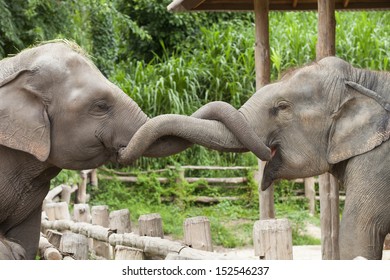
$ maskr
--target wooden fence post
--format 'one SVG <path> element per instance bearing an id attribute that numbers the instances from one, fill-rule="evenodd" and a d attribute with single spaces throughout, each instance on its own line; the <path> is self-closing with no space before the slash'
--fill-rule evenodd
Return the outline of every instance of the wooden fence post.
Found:
<path id="1" fill-rule="evenodd" d="M 78 222 L 82 222 L 91 223 L 91 217 L 90 208 L 88 204 L 74 204 L 73 219 L 74 221 Z"/>
<path id="2" fill-rule="evenodd" d="M 142 250 L 125 246 L 121 245 L 116 245 L 115 248 L 114 253 L 115 251 L 115 260 L 144 260 L 145 258 L 145 256 Z"/>
<path id="3" fill-rule="evenodd" d="M 315 188 L 315 181 L 314 177 L 309 177 L 311 178 L 305 178 L 304 181 L 305 196 L 309 201 L 309 212 L 311 215 L 315 215 L 315 202 L 316 204 L 315 195 L 316 195 Z"/>
<path id="4" fill-rule="evenodd" d="M 109 210 L 107 205 L 97 205 L 99 206 L 94 206 L 91 208 L 92 224 L 101 226 L 107 228 L 109 227 Z M 111 246 L 107 243 L 102 241 L 97 240 L 93 240 L 93 251 L 94 249 L 96 255 L 99 256 L 103 257 L 106 259 L 111 259 L 112 254 L 112 250 Z"/>
<path id="5" fill-rule="evenodd" d="M 164 236 L 162 224 L 162 219 L 159 213 L 152 213 L 154 214 L 150 214 L 142 215 L 140 216 L 138 221 L 139 223 L 139 235 L 142 236 L 159 237 L 164 238 Z"/>
<path id="6" fill-rule="evenodd" d="M 87 194 L 86 192 L 88 180 L 88 176 L 87 172 L 83 170 L 84 171 L 80 171 L 80 176 L 82 180 L 78 187 L 76 199 L 76 203 L 81 203 L 85 204 L 87 199 Z"/>
<path id="7" fill-rule="evenodd" d="M 54 221 L 56 219 L 55 215 L 55 211 L 56 203 L 52 202 L 48 202 L 43 205 L 43 210 L 46 214 L 47 217 L 49 221 Z"/>
<path id="8" fill-rule="evenodd" d="M 255 255 L 261 259 L 272 260 L 293 260 L 292 245 L 292 230 L 289 221 L 286 219 L 270 219 L 268 220 L 260 220 L 255 223 L 253 233 L 254 246 L 255 250 Z"/>
<path id="9" fill-rule="evenodd" d="M 69 232 L 65 232 L 62 237 L 60 249 L 62 252 L 71 254 L 75 259 L 80 260 L 87 260 L 88 258 L 88 240 L 86 236 Z"/>
<path id="10" fill-rule="evenodd" d="M 192 248 L 207 251 L 213 251 L 212 241 L 211 238 L 211 234 L 210 223 L 207 217 L 198 216 L 200 217 L 187 218 L 184 222 L 184 243 L 188 246 Z"/>
<path id="11" fill-rule="evenodd" d="M 43 204 L 42 209 L 46 215 L 48 220 L 52 221 L 65 219 L 66 220 L 70 220 L 70 216 L 68 204 L 67 202 L 55 202 L 45 201 Z"/>
<path id="12" fill-rule="evenodd" d="M 107 205 L 98 205 L 96 206 L 92 206 L 91 211 L 92 224 L 97 225 L 104 226 L 102 227 L 108 228 L 109 226 L 109 210 Z"/>
<path id="13" fill-rule="evenodd" d="M 62 185 L 61 200 L 62 202 L 66 202 L 69 206 L 70 202 L 71 194 L 72 192 L 72 188 L 68 185 Z"/>
<path id="14" fill-rule="evenodd" d="M 115 231 L 120 234 L 125 233 L 131 232 L 131 230 L 130 213 L 128 209 L 123 209 L 119 210 L 113 211 L 109 214 L 109 228 L 113 230 L 117 230 Z"/>
<path id="15" fill-rule="evenodd" d="M 90 182 L 92 186 L 97 187 L 98 187 L 98 182 L 97 169 L 93 169 L 90 174 Z"/>

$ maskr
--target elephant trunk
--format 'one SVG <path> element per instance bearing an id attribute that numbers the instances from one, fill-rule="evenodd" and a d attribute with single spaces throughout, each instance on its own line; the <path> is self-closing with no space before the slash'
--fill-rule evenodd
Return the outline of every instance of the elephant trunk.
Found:
<path id="1" fill-rule="evenodd" d="M 123 164 L 129 164 L 141 156 L 158 157 L 171 155 L 182 151 L 194 144 L 199 144 L 218 151 L 241 152 L 252 151 L 255 155 L 263 160 L 270 160 L 270 150 L 257 136 L 246 121 L 245 117 L 238 111 L 228 103 L 218 101 L 209 103 L 198 110 L 191 116 L 186 116 L 170 114 L 166 115 L 161 115 L 147 121 L 135 134 L 127 146 L 119 153 L 119 162 Z"/>

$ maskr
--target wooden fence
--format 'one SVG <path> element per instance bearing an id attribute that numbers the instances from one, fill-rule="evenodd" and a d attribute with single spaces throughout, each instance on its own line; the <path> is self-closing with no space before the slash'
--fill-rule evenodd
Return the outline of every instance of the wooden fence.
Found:
<path id="1" fill-rule="evenodd" d="M 109 212 L 107 205 L 91 207 L 87 204 L 88 196 L 86 189 L 88 183 L 98 186 L 98 180 L 109 180 L 114 178 L 106 175 L 97 175 L 97 170 L 85 170 L 80 173 L 81 183 L 77 186 L 60 185 L 50 191 L 43 203 L 42 230 L 39 248 L 39 255 L 44 259 L 176 259 L 227 259 L 226 255 L 213 252 L 210 229 L 210 224 L 207 217 L 195 217 L 187 219 L 183 224 L 184 240 L 180 241 L 168 240 L 164 238 L 161 216 L 155 213 L 141 216 L 138 221 L 139 225 L 138 232 L 130 225 L 130 212 L 126 209 Z M 292 259 L 292 237 L 290 223 L 284 219 L 272 219 L 270 220 L 260 220 L 255 223 L 253 231 L 254 249 L 254 254 L 261 259 Z M 211 185 L 228 188 L 243 188 L 248 181 L 247 177 L 206 178 L 186 177 L 186 170 L 233 170 L 244 171 L 250 169 L 250 167 L 183 166 L 179 172 L 178 180 L 185 180 L 189 182 L 196 182 L 201 179 Z M 304 188 L 295 191 L 297 197 L 308 197 L 310 204 L 319 199 L 314 187 L 318 182 L 317 178 L 309 180 L 296 179 L 295 183 L 302 183 Z M 128 173 L 114 172 L 115 179 L 125 182 L 136 182 L 137 176 Z M 198 201 L 209 202 L 218 202 L 224 199 L 238 199 L 231 197 L 222 197 L 216 198 L 200 197 Z M 68 211 L 72 192 L 76 192 L 72 214 Z M 163 183 L 168 182 L 169 178 L 159 176 L 158 180 Z M 176 167 L 168 167 L 167 169 L 156 170 L 151 172 L 163 172 Z M 388 237 L 384 248 L 388 249 Z"/>
<path id="2" fill-rule="evenodd" d="M 189 171 L 198 170 L 221 171 L 238 171 L 242 174 L 250 170 L 255 170 L 254 167 L 239 166 L 233 167 L 209 166 L 181 166 L 179 169 L 174 166 L 169 166 L 164 169 L 140 172 L 138 174 L 158 173 L 162 173 L 170 170 L 177 169 L 179 174 L 178 180 L 184 180 L 190 183 L 195 183 L 201 181 L 206 182 L 209 187 L 217 187 L 227 189 L 231 189 L 248 188 L 248 176 L 230 177 L 209 177 L 205 178 L 201 177 L 187 177 L 186 174 Z M 293 198 L 289 197 L 281 197 L 280 200 L 293 199 L 308 199 L 309 211 L 313 216 L 316 212 L 316 201 L 319 201 L 318 178 L 314 177 L 312 178 L 291 180 L 291 181 L 302 185 L 302 189 L 297 189 Z M 101 180 L 118 180 L 127 183 L 137 183 L 137 174 L 132 173 L 120 172 L 101 168 L 102 171 L 111 173 L 115 176 L 105 175 L 96 175 L 96 170 L 81 171 L 87 175 L 84 175 L 85 185 L 89 182 L 97 182 L 97 176 Z M 234 196 L 214 197 L 204 196 L 193 197 L 193 202 L 206 203 L 217 203 L 224 200 L 235 201 L 240 199 L 240 197 Z M 161 183 L 168 183 L 170 178 L 161 176 L 156 178 Z M 345 197 L 343 192 L 339 199 L 344 201 Z M 198 188 L 201 188 L 205 186 L 199 185 Z"/>
<path id="3" fill-rule="evenodd" d="M 207 217 L 194 217 L 186 219 L 183 224 L 184 238 L 183 242 L 164 239 L 162 217 L 156 213 L 141 215 L 138 221 L 138 230 L 133 228 L 130 222 L 130 214 L 127 209 L 111 211 L 104 205 L 91 207 L 85 203 L 87 196 L 85 191 L 87 183 L 98 184 L 96 172 L 91 170 L 81 172 L 82 181 L 80 185 L 71 187 L 66 185 L 60 185 L 50 191 L 44 200 L 41 227 L 41 237 L 39 245 L 39 255 L 43 259 L 177 259 L 195 260 L 228 259 L 226 255 L 214 252 L 211 238 L 210 223 Z M 292 236 L 290 224 L 286 219 L 279 220 L 257 221 L 254 226 L 254 254 L 261 259 L 292 259 Z M 69 212 L 71 193 L 77 191 L 76 202 L 73 206 L 73 214 Z M 227 182 L 223 178 L 222 182 Z"/>
<path id="4" fill-rule="evenodd" d="M 184 241 L 180 242 L 164 239 L 161 216 L 155 213 L 140 216 L 138 235 L 132 231 L 130 223 L 130 214 L 127 209 L 109 212 L 107 206 L 94 206 L 90 209 L 87 204 L 75 204 L 74 211 L 71 219 L 66 202 L 46 203 L 44 212 L 49 214 L 43 216 L 41 227 L 42 231 L 39 246 L 39 254 L 42 259 L 56 260 L 67 259 L 83 260 L 88 259 L 130 259 L 134 260 L 155 259 L 175 259 L 192 260 L 227 259 L 226 255 L 213 252 L 210 231 L 210 223 L 206 217 L 196 217 L 187 219 L 184 224 Z"/>

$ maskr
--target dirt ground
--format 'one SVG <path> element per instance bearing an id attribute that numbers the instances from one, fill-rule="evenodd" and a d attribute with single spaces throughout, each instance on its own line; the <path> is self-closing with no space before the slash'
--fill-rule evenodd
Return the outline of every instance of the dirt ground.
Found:
<path id="1" fill-rule="evenodd" d="M 321 245 L 308 245 L 306 246 L 293 246 L 293 260 L 321 260 Z M 227 250 L 223 253 L 230 258 L 235 259 L 244 259 L 253 260 L 260 259 L 254 255 L 254 248 L 246 248 L 244 249 L 235 249 Z M 385 250 L 383 254 L 383 260 L 390 260 L 390 250 Z"/>
<path id="2" fill-rule="evenodd" d="M 321 260 L 321 245 L 308 245 L 304 246 L 293 246 L 293 260 Z M 244 248 L 238 249 L 240 248 L 230 249 L 225 249 L 219 252 L 223 253 L 230 258 L 235 259 L 245 259 L 252 260 L 260 259 L 254 255 L 254 251 L 253 247 L 248 247 Z M 320 228 L 314 225 L 308 224 L 306 228 L 306 232 L 307 234 L 320 239 L 321 237 L 321 232 Z M 390 250 L 383 250 L 383 260 L 390 260 Z"/>

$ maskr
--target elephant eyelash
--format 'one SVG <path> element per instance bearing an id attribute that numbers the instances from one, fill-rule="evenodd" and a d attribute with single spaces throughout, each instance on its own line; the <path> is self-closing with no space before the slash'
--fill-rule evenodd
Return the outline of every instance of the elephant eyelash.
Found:
<path id="1" fill-rule="evenodd" d="M 104 115 L 110 110 L 111 106 L 104 101 L 100 101 L 93 103 L 91 106 L 90 111 L 93 115 L 97 115 L 99 116 Z"/>
<path id="2" fill-rule="evenodd" d="M 280 110 L 284 110 L 290 107 L 289 106 L 289 105 L 285 103 L 278 105 L 277 109 L 278 108 Z"/>
<path id="3" fill-rule="evenodd" d="M 285 110 L 291 107 L 289 103 L 288 105 L 288 102 L 281 102 L 274 107 L 270 109 L 270 115 L 275 116 L 277 116 L 280 110 L 281 111 Z"/>

